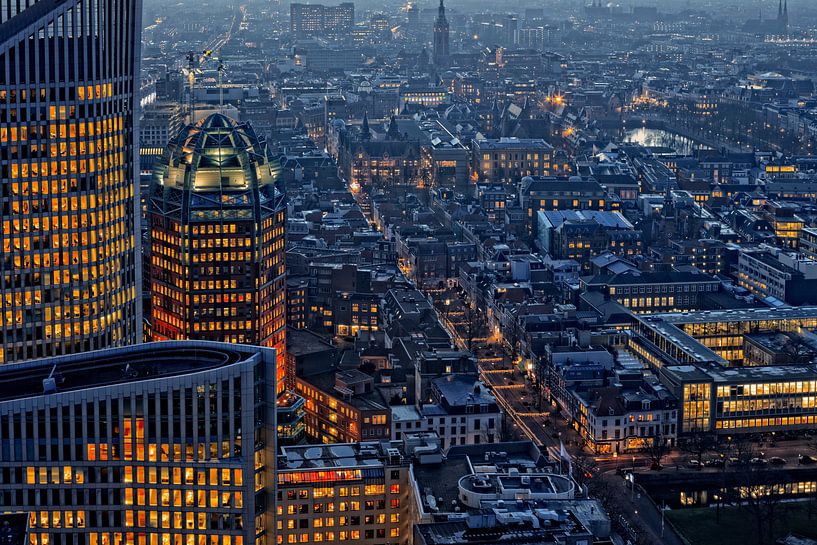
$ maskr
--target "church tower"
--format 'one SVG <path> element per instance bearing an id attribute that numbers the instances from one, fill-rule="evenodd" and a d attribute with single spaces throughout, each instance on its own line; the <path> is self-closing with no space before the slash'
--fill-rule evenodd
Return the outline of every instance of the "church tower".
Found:
<path id="1" fill-rule="evenodd" d="M 445 12 L 444 0 L 440 0 L 438 15 L 435 21 L 433 31 L 433 61 L 435 66 L 439 68 L 447 66 L 449 55 L 449 24 L 446 17 Z"/>
<path id="2" fill-rule="evenodd" d="M 788 34 L 788 13 L 787 0 L 779 0 L 779 3 L 777 19 L 777 33 L 783 35 Z"/>

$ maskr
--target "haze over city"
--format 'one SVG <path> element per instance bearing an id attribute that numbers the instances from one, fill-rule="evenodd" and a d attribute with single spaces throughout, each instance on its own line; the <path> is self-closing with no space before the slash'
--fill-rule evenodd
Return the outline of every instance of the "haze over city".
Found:
<path id="1" fill-rule="evenodd" d="M 784 545 L 817 545 L 817 5 L 812 0 L 555 0 L 551 1 L 379 0 L 0 0 L 0 540 L 3 545 Z"/>

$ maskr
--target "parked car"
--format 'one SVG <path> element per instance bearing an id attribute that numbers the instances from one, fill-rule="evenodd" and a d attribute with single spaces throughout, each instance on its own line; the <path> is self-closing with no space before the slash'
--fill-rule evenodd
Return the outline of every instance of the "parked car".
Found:
<path id="1" fill-rule="evenodd" d="M 809 455 L 798 454 L 798 458 L 799 464 L 805 465 L 817 463 L 817 459 Z"/>
<path id="2" fill-rule="evenodd" d="M 765 465 L 769 462 L 765 459 L 760 457 L 755 457 L 750 460 L 750 464 L 757 466 Z"/>
<path id="3" fill-rule="evenodd" d="M 687 463 L 687 467 L 691 468 L 692 469 L 696 469 L 700 470 L 702 468 L 702 464 L 697 460 L 693 459 L 694 460 L 689 460 Z"/>
<path id="4" fill-rule="evenodd" d="M 769 459 L 769 463 L 773 465 L 777 465 L 780 466 L 785 465 L 787 464 L 787 460 L 783 458 L 779 457 L 772 457 Z"/>
<path id="5" fill-rule="evenodd" d="M 735 467 L 741 467 L 747 464 L 745 462 L 739 459 L 734 457 L 730 457 L 729 460 L 729 465 Z"/>
<path id="6" fill-rule="evenodd" d="M 711 458 L 713 459 L 709 459 L 704 462 L 704 466 L 709 467 L 724 467 L 725 465 L 725 461 L 721 458 Z"/>

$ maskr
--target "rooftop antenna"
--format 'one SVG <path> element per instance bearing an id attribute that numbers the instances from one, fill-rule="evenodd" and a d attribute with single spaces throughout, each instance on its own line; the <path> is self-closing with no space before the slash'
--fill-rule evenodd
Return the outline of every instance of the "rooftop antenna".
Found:
<path id="1" fill-rule="evenodd" d="M 223 108 L 223 75 L 226 69 L 224 63 L 219 55 L 219 63 L 217 71 L 218 73 L 219 100 L 219 111 L 222 115 L 224 113 Z"/>
<path id="2" fill-rule="evenodd" d="M 193 105 L 193 100 L 195 81 L 195 71 L 196 59 L 194 51 L 190 51 L 186 57 L 188 62 L 187 69 L 187 74 L 189 88 L 188 95 L 188 114 L 190 118 L 190 123 L 195 124 Z"/>

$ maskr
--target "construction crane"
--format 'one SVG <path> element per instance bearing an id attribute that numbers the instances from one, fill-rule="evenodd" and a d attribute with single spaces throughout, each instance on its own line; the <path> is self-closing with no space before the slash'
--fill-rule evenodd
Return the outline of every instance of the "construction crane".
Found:
<path id="1" fill-rule="evenodd" d="M 196 75 L 202 73 L 202 67 L 207 60 L 213 57 L 213 50 L 207 48 L 200 55 L 192 51 L 186 55 L 187 65 L 181 69 L 187 80 L 188 87 L 187 114 L 189 115 L 191 123 L 195 123 L 193 102 L 195 89 Z M 218 57 L 218 78 L 220 111 L 223 111 L 223 97 L 222 82 L 223 74 L 226 70 L 223 62 Z"/>

